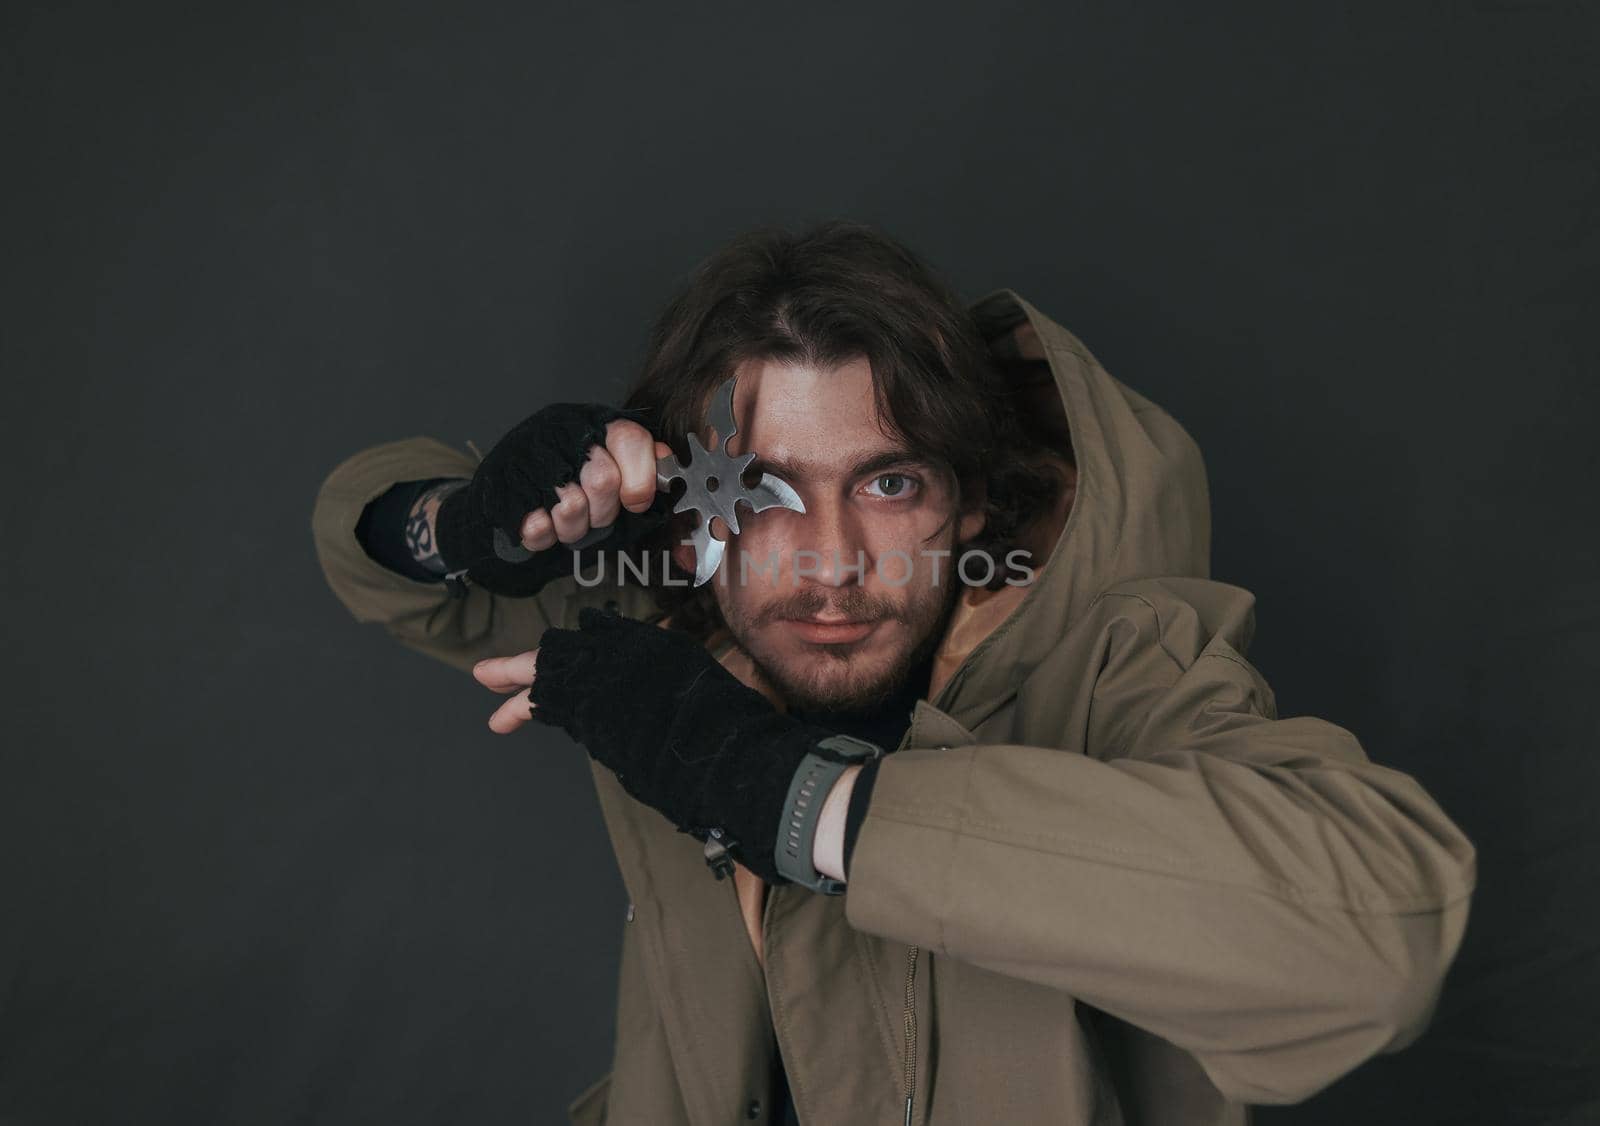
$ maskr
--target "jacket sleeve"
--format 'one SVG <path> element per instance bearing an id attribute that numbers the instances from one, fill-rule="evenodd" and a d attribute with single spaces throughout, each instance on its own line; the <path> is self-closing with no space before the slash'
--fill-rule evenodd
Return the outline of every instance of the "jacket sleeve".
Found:
<path id="1" fill-rule="evenodd" d="M 1291 1103 L 1305 1099 L 1377 1053 L 1404 1048 L 1425 1029 L 1464 931 L 1475 874 L 1475 848 L 1410 775 L 1372 763 L 1349 730 L 1312 717 L 1277 718 L 1273 692 L 1242 655 L 1253 627 L 1253 596 L 1236 586 L 1182 579 L 1149 580 L 1110 591 L 1082 754 L 1064 732 L 1064 747 L 985 743 L 934 750 L 908 748 L 883 759 L 849 872 L 846 912 L 852 926 L 1011 976 L 1055 987 L 1191 1052 L 1224 1096 L 1247 1103 Z M 1181 597 L 1190 582 L 1211 601 Z"/>
<path id="2" fill-rule="evenodd" d="M 443 582 L 412 579 L 387 568 L 369 556 L 356 536 L 356 526 L 366 505 L 399 482 L 437 477 L 472 476 L 477 459 L 429 437 L 415 437 L 379 445 L 352 455 L 334 468 L 321 485 L 313 508 L 312 529 L 318 561 L 333 592 L 359 623 L 376 623 L 402 644 L 466 672 L 482 657 L 511 655 L 534 647 L 546 627 L 562 623 L 576 584 L 570 577 L 553 582 L 532 598 L 506 598 L 474 586 L 461 598 L 452 597 Z"/>

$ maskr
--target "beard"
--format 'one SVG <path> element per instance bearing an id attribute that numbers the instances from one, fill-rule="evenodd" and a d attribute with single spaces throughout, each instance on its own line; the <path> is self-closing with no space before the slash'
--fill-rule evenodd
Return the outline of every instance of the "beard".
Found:
<path id="1" fill-rule="evenodd" d="M 938 648 L 956 604 L 960 585 L 951 581 L 926 588 L 907 603 L 897 603 L 857 587 L 838 588 L 810 587 L 767 603 L 752 612 L 720 599 L 723 619 L 738 645 L 750 656 L 758 674 L 777 692 L 790 712 L 864 713 L 907 689 L 909 676 L 924 669 Z M 823 615 L 876 620 L 895 627 L 902 636 L 898 647 L 888 651 L 881 643 L 873 650 L 863 651 L 862 643 L 807 644 L 804 659 L 797 661 L 763 643 L 761 628 L 786 618 Z"/>

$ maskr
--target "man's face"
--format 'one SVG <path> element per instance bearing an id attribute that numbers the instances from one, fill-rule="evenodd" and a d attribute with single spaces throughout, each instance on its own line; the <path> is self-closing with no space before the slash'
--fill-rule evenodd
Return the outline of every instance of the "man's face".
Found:
<path id="1" fill-rule="evenodd" d="M 790 483 L 806 506 L 804 515 L 778 506 L 757 514 L 739 506 L 740 535 L 730 536 L 720 520 L 713 521 L 713 534 L 729 541 L 726 557 L 711 585 L 732 635 L 788 705 L 801 710 L 865 707 L 901 686 L 907 673 L 937 646 L 959 590 L 955 566 L 961 544 L 980 533 L 984 520 L 977 502 L 958 520 L 949 520 L 955 499 L 932 465 L 885 434 L 878 424 L 869 363 L 860 357 L 830 371 L 773 361 L 752 362 L 740 370 L 733 410 L 737 428 L 728 452 L 759 451 L 745 479 L 764 468 Z M 679 563 L 692 572 L 692 549 L 679 548 Z"/>

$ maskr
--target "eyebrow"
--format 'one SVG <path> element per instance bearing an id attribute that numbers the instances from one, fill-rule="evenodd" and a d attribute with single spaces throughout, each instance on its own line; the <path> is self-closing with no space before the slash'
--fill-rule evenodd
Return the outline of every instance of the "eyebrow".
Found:
<path id="1" fill-rule="evenodd" d="M 832 464 L 818 459 L 801 457 L 793 458 L 770 457 L 758 453 L 746 472 L 769 472 L 791 483 L 815 479 Z M 926 466 L 931 463 L 907 447 L 894 447 L 864 455 L 848 466 L 845 474 L 851 479 L 895 466 L 911 464 Z"/>

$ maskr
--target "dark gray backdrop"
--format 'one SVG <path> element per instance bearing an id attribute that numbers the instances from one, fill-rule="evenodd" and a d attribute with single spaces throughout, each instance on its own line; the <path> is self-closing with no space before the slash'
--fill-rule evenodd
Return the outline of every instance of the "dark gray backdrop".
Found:
<path id="1" fill-rule="evenodd" d="M 614 398 L 639 363 L 649 322 L 676 281 L 719 241 L 751 224 L 845 216 L 877 222 L 924 252 L 970 297 L 1009 284 L 1081 336 L 1117 376 L 1164 404 L 1202 443 L 1215 499 L 1214 575 L 1259 594 L 1257 660 L 1286 714 L 1319 714 L 1353 729 L 1374 758 L 1417 774 L 1479 843 L 1482 878 L 1464 950 L 1427 1037 L 1263 1123 L 1600 1121 L 1596 644 L 1600 610 L 1594 492 L 1599 100 L 1593 5 L 1505 1 L 1422 9 L 994 4 L 484 8 L 70 5 L 5 8 L 5 748 L 0 790 L 0 1118 L 9 1123 L 542 1123 L 608 1065 L 622 895 L 580 750 L 543 732 L 501 740 L 483 726 L 495 697 L 351 620 L 322 583 L 308 524 L 315 487 L 340 457 L 417 432 L 481 447 L 551 397 Z"/>

